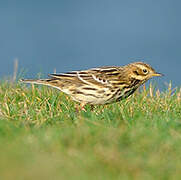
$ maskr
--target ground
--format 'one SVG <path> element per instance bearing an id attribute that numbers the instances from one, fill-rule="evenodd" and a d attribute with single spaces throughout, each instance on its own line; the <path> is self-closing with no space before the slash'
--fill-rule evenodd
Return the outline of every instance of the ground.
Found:
<path id="1" fill-rule="evenodd" d="M 129 98 L 120 102 L 108 105 L 100 106 L 95 106 L 93 111 L 89 105 L 85 107 L 86 111 L 77 112 L 75 108 L 77 104 L 71 100 L 65 95 L 54 89 L 42 86 L 28 86 L 3 81 L 0 85 L 0 162 L 0 179 L 24 179 L 28 180 L 35 179 L 135 179 L 181 179 L 181 92 L 181 88 L 173 89 L 169 86 L 167 90 L 161 92 L 150 85 L 148 89 L 142 88 Z"/>

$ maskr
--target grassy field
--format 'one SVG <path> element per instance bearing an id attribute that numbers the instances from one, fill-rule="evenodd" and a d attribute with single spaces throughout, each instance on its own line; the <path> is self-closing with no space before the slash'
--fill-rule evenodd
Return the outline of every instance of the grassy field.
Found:
<path id="1" fill-rule="evenodd" d="M 170 87 L 165 91 L 161 93 L 157 90 L 153 91 L 152 85 L 147 90 L 142 89 L 128 99 L 114 104 L 102 106 L 95 106 L 94 110 L 87 106 L 86 111 L 76 112 L 75 107 L 76 103 L 71 101 L 67 96 L 54 89 L 42 86 L 27 86 L 20 84 L 13 84 L 5 81 L 0 83 L 0 179 L 7 180 L 11 179 L 16 180 L 49 179 L 53 180 L 62 179 L 78 179 L 82 180 L 93 179 L 150 179 L 181 179 L 181 89 L 173 90 Z"/>

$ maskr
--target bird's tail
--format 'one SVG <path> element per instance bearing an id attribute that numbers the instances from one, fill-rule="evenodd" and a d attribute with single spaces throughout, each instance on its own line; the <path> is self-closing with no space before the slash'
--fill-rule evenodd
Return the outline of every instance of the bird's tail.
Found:
<path id="1" fill-rule="evenodd" d="M 50 78 L 52 79 L 21 79 L 20 82 L 26 83 L 37 84 L 41 85 L 45 85 L 56 88 L 62 91 L 62 89 L 64 85 L 64 84 L 60 82 L 61 81 L 55 78 Z"/>
<path id="2" fill-rule="evenodd" d="M 50 79 L 20 79 L 20 82 L 26 83 L 37 84 L 45 85 L 49 85 L 48 80 Z"/>

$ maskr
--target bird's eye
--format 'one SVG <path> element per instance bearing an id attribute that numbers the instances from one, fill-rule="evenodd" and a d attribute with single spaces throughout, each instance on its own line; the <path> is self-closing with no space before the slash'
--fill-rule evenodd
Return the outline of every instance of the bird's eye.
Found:
<path id="1" fill-rule="evenodd" d="M 145 74 L 149 72 L 145 69 L 143 69 L 143 73 Z"/>

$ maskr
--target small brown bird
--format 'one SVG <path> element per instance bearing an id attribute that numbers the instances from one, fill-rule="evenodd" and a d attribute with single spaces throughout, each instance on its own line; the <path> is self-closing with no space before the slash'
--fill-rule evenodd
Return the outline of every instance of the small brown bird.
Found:
<path id="1" fill-rule="evenodd" d="M 162 76 L 162 74 L 158 73 L 149 65 L 145 63 L 141 62 L 136 62 L 121 67 L 117 66 L 102 67 L 79 71 L 73 71 L 65 73 L 55 74 L 49 74 L 50 78 L 48 79 L 36 79 L 38 80 L 30 79 L 23 79 L 20 81 L 27 83 L 31 83 L 47 85 L 56 88 L 72 97 L 72 99 L 80 103 L 82 108 L 86 104 L 96 105 L 97 104 L 106 104 L 116 102 L 128 97 L 135 92 L 136 89 L 148 80 L 154 76 Z"/>

